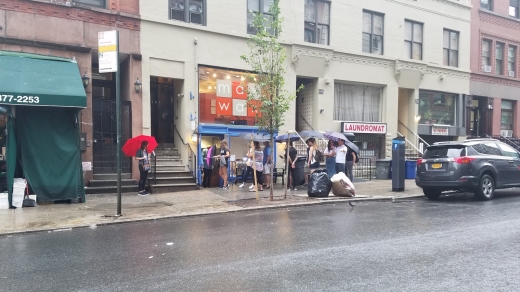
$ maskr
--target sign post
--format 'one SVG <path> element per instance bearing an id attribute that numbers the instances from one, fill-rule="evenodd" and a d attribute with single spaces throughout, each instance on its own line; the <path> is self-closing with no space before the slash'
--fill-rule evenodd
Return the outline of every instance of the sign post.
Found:
<path id="1" fill-rule="evenodd" d="M 120 84 L 119 48 L 119 33 L 116 29 L 111 31 L 99 32 L 98 35 L 99 68 L 99 73 L 109 73 L 116 72 L 116 118 L 117 140 L 117 212 L 117 216 L 121 216 L 121 206 L 122 202 L 121 189 L 121 151 L 122 147 L 121 142 L 121 107 Z"/>

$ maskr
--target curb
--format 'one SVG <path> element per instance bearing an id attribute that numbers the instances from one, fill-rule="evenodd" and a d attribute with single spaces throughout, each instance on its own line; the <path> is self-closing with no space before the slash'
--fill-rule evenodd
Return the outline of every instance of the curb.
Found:
<path id="1" fill-rule="evenodd" d="M 408 195 L 400 196 L 399 198 L 391 197 L 354 198 L 346 198 L 326 200 L 318 200 L 310 202 L 293 203 L 269 206 L 260 206 L 244 208 L 235 210 L 217 211 L 206 213 L 200 213 L 181 215 L 168 215 L 151 218 L 137 218 L 126 220 L 122 220 L 110 222 L 106 222 L 91 224 L 84 224 L 69 226 L 63 226 L 59 228 L 45 228 L 34 230 L 13 231 L 13 232 L 0 233 L 0 238 L 3 237 L 15 235 L 28 234 L 44 232 L 55 232 L 72 231 L 73 229 L 88 228 L 103 226 L 137 222 L 142 222 L 163 220 L 170 219 L 178 219 L 200 217 L 214 215 L 221 215 L 255 211 L 266 211 L 293 207 L 303 207 L 319 205 L 326 205 L 331 204 L 352 202 L 375 201 L 391 200 L 391 201 L 424 196 L 421 194 L 410 194 Z M 118 218 L 124 218 L 124 216 Z"/>

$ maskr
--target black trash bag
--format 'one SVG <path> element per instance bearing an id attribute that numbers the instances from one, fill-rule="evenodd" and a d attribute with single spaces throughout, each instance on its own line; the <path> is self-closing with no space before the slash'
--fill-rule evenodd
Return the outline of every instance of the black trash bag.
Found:
<path id="1" fill-rule="evenodd" d="M 308 197 L 327 197 L 330 192 L 332 187 L 332 183 L 325 169 L 318 169 L 310 175 L 308 186 Z"/>

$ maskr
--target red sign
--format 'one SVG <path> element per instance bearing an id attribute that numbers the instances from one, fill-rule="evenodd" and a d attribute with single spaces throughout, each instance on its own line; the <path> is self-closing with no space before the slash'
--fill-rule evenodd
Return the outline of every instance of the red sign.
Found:
<path id="1" fill-rule="evenodd" d="M 435 135 L 448 136 L 449 132 L 449 128 L 448 127 L 436 126 L 432 126 L 432 135 Z"/>
<path id="2" fill-rule="evenodd" d="M 357 123 L 343 122 L 342 124 L 342 128 L 343 132 L 359 133 L 376 134 L 386 134 L 387 132 L 387 125 L 382 123 Z"/>
<path id="3" fill-rule="evenodd" d="M 248 116 L 251 117 L 260 117 L 262 116 L 259 110 L 259 106 L 261 105 L 261 102 L 259 101 L 250 100 L 247 109 L 248 107 Z M 254 111 L 253 107 L 257 108 Z"/>
<path id="4" fill-rule="evenodd" d="M 244 89 L 244 84 L 240 82 L 232 82 L 232 98 L 243 99 L 247 99 L 247 89 Z"/>
<path id="5" fill-rule="evenodd" d="M 219 115 L 231 116 L 233 111 L 232 99 L 226 98 L 216 98 L 216 114 Z"/>

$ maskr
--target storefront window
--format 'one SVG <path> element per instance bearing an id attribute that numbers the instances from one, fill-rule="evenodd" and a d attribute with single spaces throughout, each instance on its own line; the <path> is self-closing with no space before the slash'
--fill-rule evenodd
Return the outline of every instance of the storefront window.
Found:
<path id="1" fill-rule="evenodd" d="M 501 130 L 513 130 L 513 102 L 511 101 L 502 100 L 501 105 Z"/>
<path id="2" fill-rule="evenodd" d="M 420 91 L 419 98 L 419 113 L 421 118 L 419 122 L 421 124 L 433 124 L 450 125 L 454 127 L 455 123 L 456 95 L 452 94 L 443 93 L 426 91 Z"/>
<path id="3" fill-rule="evenodd" d="M 207 123 L 222 124 L 245 125 L 254 126 L 257 113 L 253 111 L 252 107 L 248 107 L 247 93 L 255 87 L 255 84 L 248 82 L 245 72 L 233 70 L 220 69 L 211 67 L 199 66 L 199 105 L 200 123 Z"/>

